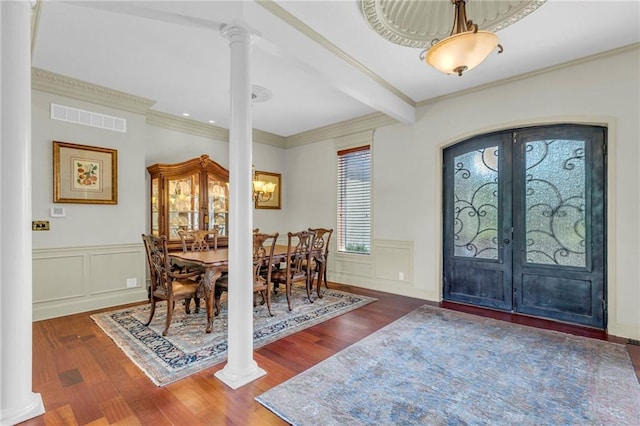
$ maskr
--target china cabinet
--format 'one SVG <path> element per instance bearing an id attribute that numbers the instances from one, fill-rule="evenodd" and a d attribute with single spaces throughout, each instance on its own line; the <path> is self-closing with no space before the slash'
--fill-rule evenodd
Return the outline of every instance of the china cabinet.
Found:
<path id="1" fill-rule="evenodd" d="M 200 157 L 174 164 L 155 164 L 147 167 L 151 180 L 150 200 L 151 204 L 151 233 L 155 236 L 166 235 L 168 239 L 168 245 L 170 249 L 182 248 L 179 230 L 218 230 L 218 245 L 226 246 L 228 231 L 228 170 L 211 160 L 207 154 Z"/>

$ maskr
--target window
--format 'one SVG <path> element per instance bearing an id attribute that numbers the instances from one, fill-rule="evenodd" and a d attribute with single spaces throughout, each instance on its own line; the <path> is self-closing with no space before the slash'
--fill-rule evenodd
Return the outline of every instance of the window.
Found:
<path id="1" fill-rule="evenodd" d="M 371 246 L 370 241 L 370 214 L 371 160 L 370 145 L 338 151 L 338 186 L 337 190 L 338 196 L 338 224 L 337 229 L 338 251 L 350 253 L 369 254 Z"/>

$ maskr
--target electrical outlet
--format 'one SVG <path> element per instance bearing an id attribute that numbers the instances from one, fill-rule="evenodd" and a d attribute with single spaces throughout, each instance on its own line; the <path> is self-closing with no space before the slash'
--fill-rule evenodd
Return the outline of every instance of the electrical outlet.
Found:
<path id="1" fill-rule="evenodd" d="M 137 287 L 137 278 L 127 278 L 126 283 L 127 288 L 133 288 Z"/>
<path id="2" fill-rule="evenodd" d="M 402 281 L 404 280 L 404 274 L 403 272 L 399 272 L 398 278 L 401 282 Z"/>
<path id="3" fill-rule="evenodd" d="M 32 230 L 35 231 L 46 231 L 50 230 L 50 226 L 49 221 L 32 221 Z"/>

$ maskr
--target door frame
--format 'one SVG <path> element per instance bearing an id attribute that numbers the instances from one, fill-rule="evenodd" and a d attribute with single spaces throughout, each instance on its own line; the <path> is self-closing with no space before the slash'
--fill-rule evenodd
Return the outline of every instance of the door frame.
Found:
<path id="1" fill-rule="evenodd" d="M 437 246 L 439 257 L 439 267 L 434 275 L 437 279 L 435 291 L 439 302 L 443 302 L 444 258 L 444 249 L 443 245 L 444 233 L 444 172 L 443 167 L 445 149 L 476 136 L 517 129 L 558 125 L 582 125 L 601 126 L 606 128 L 607 136 L 607 153 L 605 172 L 605 182 L 606 204 L 604 212 L 606 217 L 605 224 L 606 232 L 604 270 L 604 276 L 605 284 L 604 291 L 607 301 L 607 306 L 604 314 L 605 332 L 614 335 L 631 335 L 635 333 L 635 328 L 618 322 L 615 313 L 619 311 L 616 295 L 618 270 L 617 265 L 618 259 L 616 247 L 617 226 L 615 220 L 616 194 L 616 179 L 612 171 L 616 170 L 617 142 L 617 121 L 615 117 L 609 116 L 571 116 L 538 117 L 519 122 L 498 122 L 486 127 L 477 127 L 451 136 L 438 145 L 438 154 L 435 159 L 436 174 L 434 183 L 438 189 L 438 197 L 433 201 L 442 214 L 438 214 L 436 234 L 439 238 Z"/>

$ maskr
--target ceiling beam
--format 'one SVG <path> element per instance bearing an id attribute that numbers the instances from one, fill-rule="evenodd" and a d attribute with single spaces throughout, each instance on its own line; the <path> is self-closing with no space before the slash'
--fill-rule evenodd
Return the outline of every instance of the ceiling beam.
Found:
<path id="1" fill-rule="evenodd" d="M 261 40 L 255 44 L 254 49 L 262 49 L 291 63 L 314 77 L 327 83 L 336 89 L 377 111 L 381 112 L 405 124 L 415 124 L 415 102 L 405 94 L 377 75 L 272 0 L 245 3 L 244 18 L 248 23 L 262 32 Z"/>

